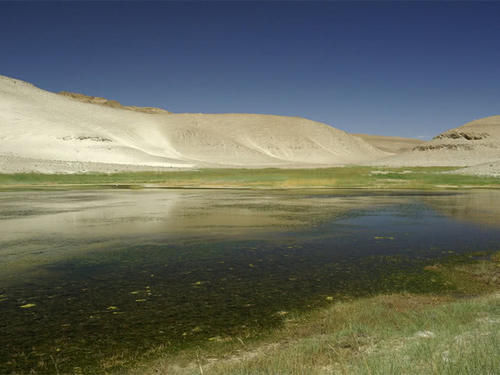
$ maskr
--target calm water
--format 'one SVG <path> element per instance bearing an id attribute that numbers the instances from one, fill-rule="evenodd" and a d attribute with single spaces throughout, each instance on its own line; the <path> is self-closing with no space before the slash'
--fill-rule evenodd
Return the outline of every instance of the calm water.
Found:
<path id="1" fill-rule="evenodd" d="M 369 193 L 361 191 L 294 191 L 151 190 L 133 191 L 17 192 L 0 194 L 0 373 L 25 373 L 33 369 L 38 373 L 69 372 L 96 374 L 123 360 L 124 365 L 133 357 L 140 358 L 149 350 L 163 344 L 166 351 L 237 336 L 253 336 L 281 324 L 285 312 L 311 309 L 339 299 L 392 291 L 426 292 L 448 288 L 424 272 L 423 266 L 449 254 L 500 249 L 500 192 L 492 191 L 437 193 L 401 192 Z"/>

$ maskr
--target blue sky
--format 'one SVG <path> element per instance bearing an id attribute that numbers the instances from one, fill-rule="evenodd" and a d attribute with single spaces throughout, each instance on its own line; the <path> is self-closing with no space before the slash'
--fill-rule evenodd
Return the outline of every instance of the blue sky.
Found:
<path id="1" fill-rule="evenodd" d="M 125 104 L 161 107 L 175 112 L 218 113 L 230 112 L 261 113 L 300 116 L 324 122 L 347 131 L 389 135 L 430 137 L 471 120 L 500 113 L 500 2 L 228 2 L 72 2 L 0 2 L 0 74 L 25 80 L 51 91 L 66 90 L 115 99 Z"/>

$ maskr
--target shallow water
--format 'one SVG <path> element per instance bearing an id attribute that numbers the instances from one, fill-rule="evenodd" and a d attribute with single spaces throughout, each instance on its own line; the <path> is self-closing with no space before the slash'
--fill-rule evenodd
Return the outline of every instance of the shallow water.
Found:
<path id="1" fill-rule="evenodd" d="M 286 312 L 311 309 L 342 298 L 397 291 L 423 292 L 444 290 L 448 287 L 423 272 L 423 266 L 440 257 L 467 252 L 500 250 L 500 191 L 437 192 L 293 191 L 145 190 L 125 191 L 9 192 L 0 196 L 0 373 L 27 372 L 34 368 L 38 373 L 99 373 L 142 356 L 160 344 L 171 350 L 236 336 L 252 336 L 281 324 Z"/>

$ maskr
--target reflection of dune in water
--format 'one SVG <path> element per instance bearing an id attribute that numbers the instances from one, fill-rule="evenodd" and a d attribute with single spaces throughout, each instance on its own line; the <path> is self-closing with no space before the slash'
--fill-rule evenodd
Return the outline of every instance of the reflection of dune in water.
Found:
<path id="1" fill-rule="evenodd" d="M 279 192 L 267 192 L 200 190 L 157 190 L 153 191 L 100 191 L 28 193 L 24 192 L 4 193 L 0 199 L 0 275 L 4 276 L 75 256 L 83 257 L 90 252 L 120 249 L 148 244 L 166 244 L 178 241 L 205 241 L 238 238 L 256 240 L 265 238 L 271 234 L 289 231 L 299 231 L 313 224 L 343 216 L 350 211 L 394 203 L 403 198 L 391 197 L 352 196 Z"/>
<path id="2" fill-rule="evenodd" d="M 0 199 L 0 278 L 4 279 L 16 274 L 21 275 L 27 270 L 34 272 L 45 272 L 42 266 L 75 257 L 84 258 L 92 252 L 120 251 L 152 244 L 164 246 L 235 239 L 242 240 L 267 240 L 274 234 L 297 235 L 323 223 L 333 221 L 351 215 L 361 215 L 366 211 L 397 205 L 403 210 L 404 205 L 410 202 L 422 201 L 440 213 L 458 220 L 500 227 L 500 206 L 493 204 L 500 199 L 500 191 L 481 191 L 453 194 L 414 194 L 377 195 L 356 191 L 343 192 L 321 191 L 310 192 L 274 191 L 265 192 L 214 190 L 170 190 L 133 191 L 23 192 L 4 193 Z"/>
<path id="3" fill-rule="evenodd" d="M 438 212 L 452 218 L 457 220 L 481 225 L 485 225 L 493 227 L 500 227 L 500 206 L 498 203 L 500 200 L 500 191 L 490 190 L 486 191 L 474 191 L 451 195 L 435 196 L 425 197 L 421 199 Z"/>

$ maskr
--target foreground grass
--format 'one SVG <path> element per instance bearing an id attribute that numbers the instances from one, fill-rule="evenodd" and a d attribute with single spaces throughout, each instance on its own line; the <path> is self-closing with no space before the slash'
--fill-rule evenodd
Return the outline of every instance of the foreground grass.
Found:
<path id="1" fill-rule="evenodd" d="M 131 371 L 130 374 L 349 374 L 495 374 L 500 372 L 500 267 L 499 253 L 488 259 L 467 264 L 460 259 L 447 264 L 437 264 L 427 268 L 457 284 L 453 295 L 414 295 L 408 294 L 384 295 L 352 301 L 333 302 L 329 308 L 303 315 L 283 314 L 284 324 L 281 329 L 266 333 L 262 339 L 248 342 L 245 337 L 219 339 L 204 347 L 169 356 Z"/>
<path id="2" fill-rule="evenodd" d="M 17 174 L 0 174 L 0 189 L 66 188 L 93 188 L 97 187 L 126 188 L 159 187 L 184 188 L 331 188 L 409 189 L 485 187 L 490 188 L 500 187 L 500 177 L 480 177 L 446 173 L 440 172 L 450 172 L 454 168 L 436 167 L 414 168 L 382 168 L 349 166 L 345 167 L 314 169 L 211 169 L 165 172 L 145 172 L 102 174 L 35 174 L 31 173 Z"/>

